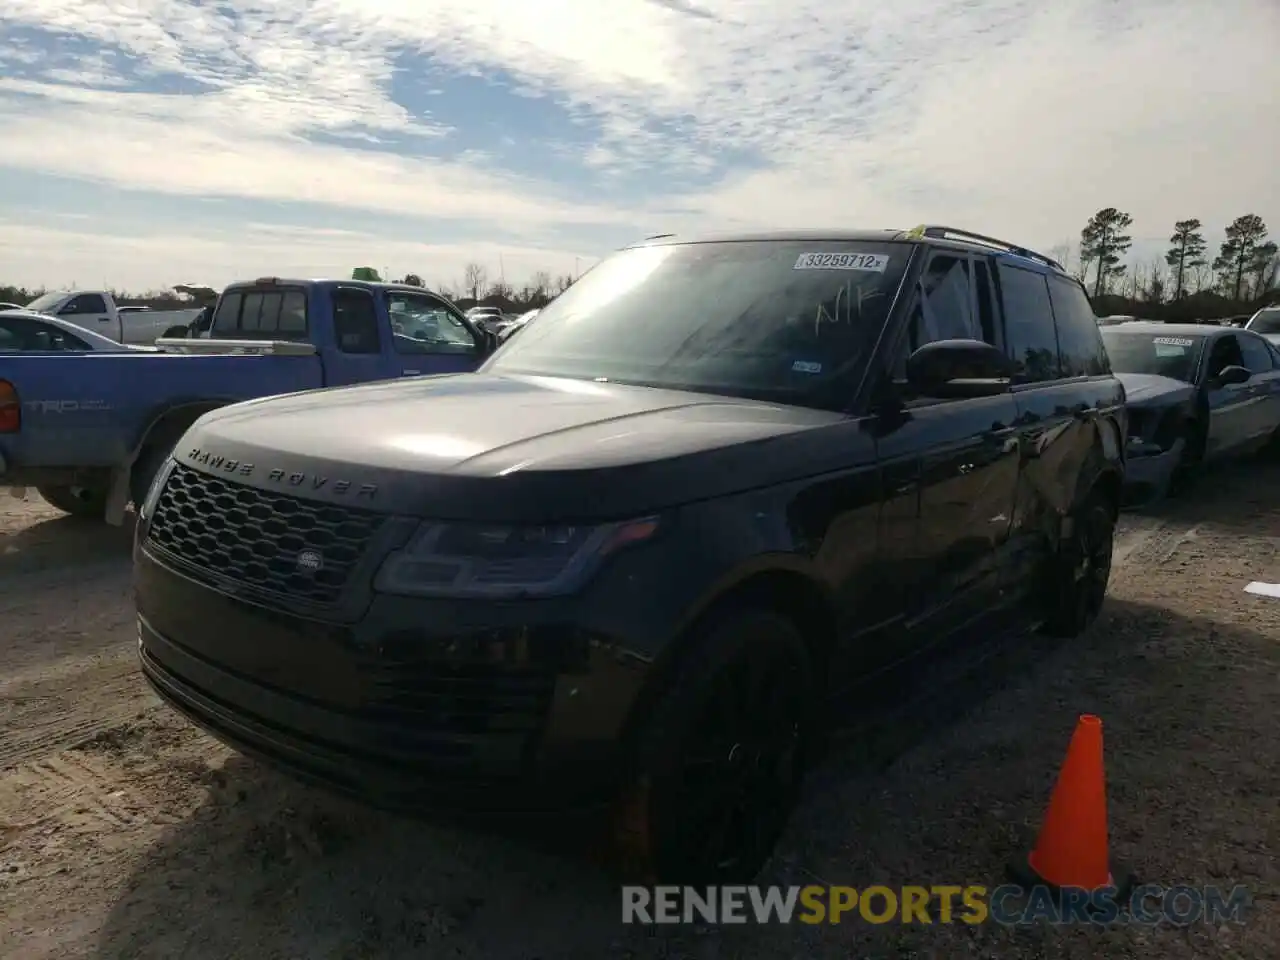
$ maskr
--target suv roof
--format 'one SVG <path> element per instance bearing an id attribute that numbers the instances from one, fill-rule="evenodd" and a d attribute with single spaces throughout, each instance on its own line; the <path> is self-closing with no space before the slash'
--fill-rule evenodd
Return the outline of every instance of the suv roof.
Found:
<path id="1" fill-rule="evenodd" d="M 1004 254 L 1033 262 L 1068 277 L 1065 267 L 1056 260 L 1025 247 L 960 228 L 926 224 L 907 230 L 896 229 L 862 230 L 840 229 L 798 229 L 757 232 L 735 232 L 713 233 L 682 238 L 673 234 L 655 235 L 631 246 L 653 246 L 684 243 L 793 241 L 799 240 L 906 242 L 925 243 L 969 250 L 973 252 Z"/>

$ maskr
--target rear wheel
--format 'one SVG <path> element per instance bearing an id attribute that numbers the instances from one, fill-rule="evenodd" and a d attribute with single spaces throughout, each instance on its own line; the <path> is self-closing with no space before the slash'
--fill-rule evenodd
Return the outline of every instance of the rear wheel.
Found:
<path id="1" fill-rule="evenodd" d="M 1061 544 L 1057 558 L 1051 566 L 1048 616 L 1043 629 L 1052 636 L 1068 638 L 1080 634 L 1094 622 L 1101 610 L 1108 586 L 1112 563 L 1115 525 L 1115 506 L 1099 491 L 1093 490 L 1071 514 L 1071 535 Z"/>
<path id="2" fill-rule="evenodd" d="M 187 338 L 191 336 L 191 329 L 189 325 L 178 325 L 167 328 L 162 335 L 163 338 Z"/>
<path id="3" fill-rule="evenodd" d="M 813 696 L 810 656 L 799 632 L 789 620 L 769 610 L 742 609 L 721 614 L 709 623 L 697 649 L 684 662 L 638 738 L 636 775 L 617 824 L 627 873 L 652 881 L 697 885 L 747 882 L 763 867 L 787 822 L 803 775 Z"/>
<path id="4" fill-rule="evenodd" d="M 85 519 L 101 520 L 105 518 L 107 495 L 107 487 L 91 486 L 56 485 L 58 486 L 43 486 L 36 488 L 44 500 L 56 508 L 72 516 Z"/>

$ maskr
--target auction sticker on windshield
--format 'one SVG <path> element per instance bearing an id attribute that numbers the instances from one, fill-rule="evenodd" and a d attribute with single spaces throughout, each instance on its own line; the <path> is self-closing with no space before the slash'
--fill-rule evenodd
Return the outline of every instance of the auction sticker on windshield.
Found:
<path id="1" fill-rule="evenodd" d="M 890 258 L 882 254 L 868 254 L 819 252 L 800 254 L 793 269 L 800 270 L 808 269 L 825 270 L 849 270 L 884 273 Z"/>
<path id="2" fill-rule="evenodd" d="M 1153 344 L 1160 345 L 1186 347 L 1194 346 L 1194 340 L 1186 338 L 1168 337 L 1157 337 L 1153 339 Z"/>

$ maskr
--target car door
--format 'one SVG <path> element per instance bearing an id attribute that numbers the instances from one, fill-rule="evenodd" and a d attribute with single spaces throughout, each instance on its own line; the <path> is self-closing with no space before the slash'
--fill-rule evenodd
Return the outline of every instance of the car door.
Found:
<path id="1" fill-rule="evenodd" d="M 1216 379 L 1224 368 L 1230 366 L 1244 366 L 1244 359 L 1236 334 L 1224 333 L 1214 338 L 1208 350 L 1205 371 L 1205 390 L 1210 413 L 1210 420 L 1206 446 L 1206 458 L 1213 459 L 1228 456 L 1241 451 L 1249 445 L 1256 432 L 1252 422 L 1257 418 L 1255 408 L 1258 398 L 1252 381 L 1235 384 L 1223 384 Z"/>
<path id="2" fill-rule="evenodd" d="M 1024 594 L 1031 581 L 1024 571 L 1038 567 L 1056 547 L 1051 533 L 1074 505 L 1084 461 L 1095 447 L 1098 429 L 1113 429 L 1099 422 L 1104 415 L 1111 416 L 1120 403 L 1121 387 L 1106 373 L 1109 368 L 1095 322 L 1084 320 L 1096 343 L 1086 338 L 1080 326 L 1079 308 L 1068 286 L 1051 286 L 1060 280 L 1031 262 L 1001 256 L 997 270 L 1006 351 L 1018 368 L 1013 391 L 1017 407 L 1016 424 L 1022 462 L 1014 511 L 1007 589 Z M 1061 337 L 1054 309 L 1055 295 L 1064 321 Z M 1119 438 L 1113 436 L 1111 449 L 1118 449 Z"/>
<path id="3" fill-rule="evenodd" d="M 903 410 L 896 420 L 887 421 L 878 440 L 878 453 L 888 499 L 881 520 L 899 529 L 881 531 L 890 561 L 899 563 L 909 646 L 914 650 L 925 649 L 986 614 L 998 600 L 1001 560 L 1007 544 L 1019 468 L 1014 432 L 1015 404 L 1011 395 L 957 399 L 940 399 L 913 395 L 905 377 L 906 358 L 923 344 L 944 339 L 967 338 L 997 343 L 989 267 L 986 259 L 946 250 L 933 250 L 912 295 L 905 328 L 892 354 L 891 377 Z M 899 515 L 913 496 L 917 503 L 917 519 L 909 536 Z"/>
<path id="4" fill-rule="evenodd" d="M 1280 427 L 1280 370 L 1274 365 L 1271 347 L 1262 337 L 1247 331 L 1241 331 L 1234 334 L 1239 343 L 1244 365 L 1253 375 L 1247 385 L 1253 400 L 1249 408 L 1249 425 L 1252 443 L 1263 443 L 1270 439 Z"/>
<path id="5" fill-rule="evenodd" d="M 330 293 L 334 330 L 335 350 L 327 353 L 325 363 L 326 385 L 335 386 L 368 382 L 386 378 L 389 372 L 384 352 L 374 293 L 368 288 L 350 286 L 339 286 Z"/>
<path id="6" fill-rule="evenodd" d="M 397 359 L 402 376 L 411 376 L 472 371 L 478 366 L 483 354 L 483 338 L 473 325 L 442 299 L 427 292 L 390 290 L 385 293 L 386 306 L 392 329 L 392 349 Z"/>

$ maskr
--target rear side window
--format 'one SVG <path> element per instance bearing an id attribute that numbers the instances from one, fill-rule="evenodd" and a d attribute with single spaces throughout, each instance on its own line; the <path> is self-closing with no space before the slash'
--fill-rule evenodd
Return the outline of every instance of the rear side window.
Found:
<path id="1" fill-rule="evenodd" d="M 303 340 L 307 336 L 306 292 L 296 289 L 284 290 L 243 290 L 225 293 L 219 301 L 213 318 L 212 333 L 215 338 L 238 339 Z"/>
<path id="2" fill-rule="evenodd" d="M 1072 282 L 1056 276 L 1047 279 L 1056 325 L 1061 372 L 1064 377 L 1105 375 L 1111 371 L 1095 315 L 1083 290 Z"/>
<path id="3" fill-rule="evenodd" d="M 82 340 L 54 326 L 24 318 L 0 318 L 0 350 L 11 351 L 35 351 L 40 352 L 89 350 L 89 345 Z"/>
<path id="4" fill-rule="evenodd" d="M 376 309 L 373 297 L 368 291 L 350 288 L 340 288 L 334 292 L 333 301 L 335 332 L 339 349 L 344 353 L 357 354 L 376 354 L 380 352 L 380 340 Z"/>
<path id="5" fill-rule="evenodd" d="M 1057 336 L 1046 277 L 1036 272 L 1001 263 L 998 269 L 1006 326 L 1006 351 L 1019 366 L 1019 380 L 1023 382 L 1040 382 L 1061 378 Z"/>

